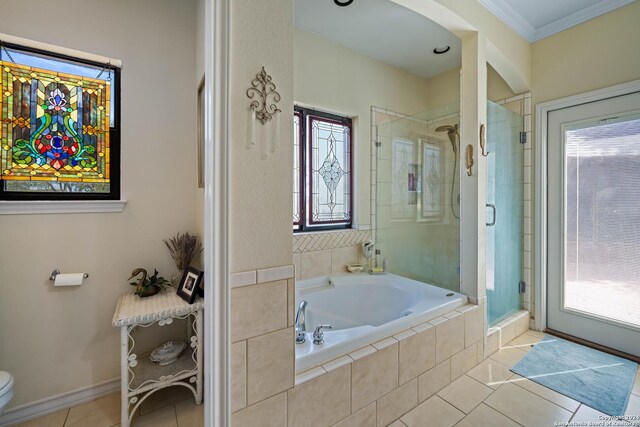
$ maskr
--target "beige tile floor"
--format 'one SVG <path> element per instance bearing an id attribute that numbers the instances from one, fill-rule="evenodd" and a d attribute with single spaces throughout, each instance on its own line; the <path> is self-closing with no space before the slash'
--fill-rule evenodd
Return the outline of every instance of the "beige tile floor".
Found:
<path id="1" fill-rule="evenodd" d="M 196 405 L 193 396 L 190 391 L 183 387 L 171 387 L 155 393 L 142 403 L 132 422 L 132 427 L 204 427 L 204 405 Z M 21 427 L 105 427 L 120 426 L 120 393 L 115 393 L 102 398 L 27 422 L 19 425 Z"/>
<path id="2" fill-rule="evenodd" d="M 425 427 L 429 426 L 456 427 L 553 427 L 562 425 L 619 426 L 640 426 L 640 420 L 612 420 L 604 414 L 554 391 L 511 372 L 510 368 L 514 365 L 542 338 L 543 334 L 533 331 L 527 331 L 496 352 L 483 362 L 425 401 L 393 424 L 394 427 Z M 634 386 L 626 414 L 640 416 L 640 370 L 636 375 Z"/>
<path id="3" fill-rule="evenodd" d="M 512 341 L 489 358 L 394 422 L 391 427 L 535 427 L 558 426 L 568 422 L 578 425 L 607 426 L 600 417 L 606 415 L 545 387 L 512 373 L 509 369 L 522 358 L 543 335 L 534 331 L 529 331 Z M 195 405 L 192 395 L 183 387 L 173 387 L 156 393 L 143 403 L 131 427 L 200 427 L 204 425 L 203 405 Z M 78 426 L 103 427 L 120 426 L 120 394 L 114 394 L 19 425 L 23 427 L 65 427 Z M 626 415 L 640 415 L 640 373 L 638 371 Z M 640 418 L 632 422 L 620 421 L 608 424 L 614 426 L 640 426 Z"/>

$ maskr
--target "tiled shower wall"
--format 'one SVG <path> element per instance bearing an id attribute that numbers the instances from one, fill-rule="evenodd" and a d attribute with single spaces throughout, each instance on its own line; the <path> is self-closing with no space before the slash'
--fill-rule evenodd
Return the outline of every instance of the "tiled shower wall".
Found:
<path id="1" fill-rule="evenodd" d="M 420 281 L 457 291 L 459 290 L 460 241 L 459 222 L 452 215 L 450 192 L 450 186 L 454 165 L 454 158 L 446 134 L 435 135 L 431 133 L 437 126 L 458 122 L 459 112 L 451 111 L 449 107 L 442 109 L 442 114 L 437 114 L 438 109 L 430 110 L 436 117 L 426 120 L 413 116 L 406 116 L 391 111 L 373 107 L 371 112 L 376 128 L 372 129 L 371 184 L 371 202 L 372 222 L 376 234 L 377 264 L 385 264 L 390 271 Z M 422 218 L 417 205 L 404 205 L 393 197 L 398 187 L 398 177 L 393 174 L 395 160 L 393 152 L 396 138 L 407 141 L 417 142 L 442 143 L 440 176 L 442 196 L 441 215 L 434 218 Z M 421 165 L 422 161 L 415 158 L 406 162 Z M 412 155 L 420 157 L 420 149 L 416 144 L 416 152 Z M 406 216 L 405 208 L 409 208 L 410 216 Z M 460 187 L 458 178 L 455 187 Z M 382 127 L 390 121 L 394 123 Z M 408 183 L 402 182 L 401 188 Z M 454 208 L 459 209 L 455 201 Z"/>
<path id="2" fill-rule="evenodd" d="M 532 319 L 535 312 L 534 308 L 533 265 L 532 241 L 533 237 L 533 203 L 532 158 L 533 154 L 532 147 L 532 115 L 531 92 L 498 101 L 496 103 L 522 116 L 524 121 L 524 130 L 526 134 L 526 143 L 524 147 L 524 169 L 523 173 L 524 183 L 524 192 L 523 245 L 523 279 L 526 284 L 525 292 L 523 296 L 523 308 L 530 312 Z"/>
<path id="3" fill-rule="evenodd" d="M 533 279 L 533 251 L 532 244 L 533 212 L 532 149 L 532 111 L 531 94 L 530 92 L 494 102 L 515 112 L 523 117 L 527 141 L 524 147 L 523 193 L 524 197 L 523 240 L 523 279 L 526 284 L 525 292 L 523 296 L 523 309 L 528 310 L 533 318 L 535 310 Z M 376 236 L 377 212 L 376 199 L 377 191 L 376 186 L 377 180 L 376 143 L 378 139 L 377 132 L 377 126 L 386 122 L 406 117 L 398 113 L 380 108 L 371 107 L 371 116 L 371 210 L 372 237 L 375 241 Z"/>
<path id="4" fill-rule="evenodd" d="M 295 278 L 301 280 L 316 277 L 347 272 L 346 265 L 363 262 L 362 257 L 361 244 L 372 239 L 372 230 L 346 230 L 338 231 L 293 234 L 293 260 L 295 267 Z"/>

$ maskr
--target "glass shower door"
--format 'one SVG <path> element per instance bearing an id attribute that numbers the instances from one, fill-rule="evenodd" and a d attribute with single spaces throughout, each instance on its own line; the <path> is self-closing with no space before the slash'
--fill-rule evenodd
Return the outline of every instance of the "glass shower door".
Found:
<path id="1" fill-rule="evenodd" d="M 487 103 L 487 129 L 486 136 L 488 153 L 487 162 L 487 208 L 486 253 L 488 320 L 490 325 L 497 323 L 522 308 L 519 291 L 519 284 L 522 279 L 523 215 L 523 146 L 520 142 L 520 133 L 523 129 L 523 120 L 520 115 L 492 102 Z"/>

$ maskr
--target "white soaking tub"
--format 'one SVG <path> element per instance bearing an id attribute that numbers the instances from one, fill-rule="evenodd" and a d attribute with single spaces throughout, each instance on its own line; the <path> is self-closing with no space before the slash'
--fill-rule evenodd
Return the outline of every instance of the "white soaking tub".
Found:
<path id="1" fill-rule="evenodd" d="M 296 282 L 296 311 L 301 301 L 307 301 L 306 312 L 306 341 L 302 344 L 296 344 L 296 371 L 300 372 L 322 364 L 335 358 L 451 311 L 467 303 L 467 299 L 465 295 L 389 273 L 374 275 L 364 273 L 329 276 Z M 318 324 L 331 324 L 333 329 L 324 331 L 324 344 L 314 346 L 312 334 Z"/>

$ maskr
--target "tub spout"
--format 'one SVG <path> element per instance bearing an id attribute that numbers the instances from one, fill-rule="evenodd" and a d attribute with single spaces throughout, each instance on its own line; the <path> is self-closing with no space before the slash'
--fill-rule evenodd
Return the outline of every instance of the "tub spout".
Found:
<path id="1" fill-rule="evenodd" d="M 296 315 L 295 320 L 295 324 L 296 344 L 301 344 L 306 341 L 305 310 L 307 305 L 307 301 L 303 300 L 299 305 Z"/>

